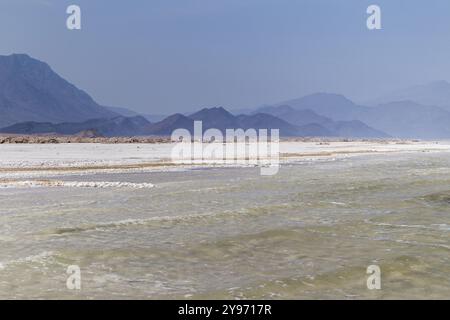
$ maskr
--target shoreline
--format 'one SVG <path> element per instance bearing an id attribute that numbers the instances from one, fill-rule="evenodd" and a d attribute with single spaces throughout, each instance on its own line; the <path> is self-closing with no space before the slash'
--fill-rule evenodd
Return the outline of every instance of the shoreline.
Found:
<path id="1" fill-rule="evenodd" d="M 144 143 L 152 144 L 159 143 L 170 143 L 171 141 L 170 137 L 99 137 L 91 137 L 69 136 L 47 135 L 8 135 L 0 134 L 0 145 L 3 144 L 72 144 L 87 143 L 110 144 L 120 144 L 131 143 L 129 144 Z"/>
<path id="2" fill-rule="evenodd" d="M 117 137 L 87 137 L 72 135 L 59 135 L 45 134 L 39 135 L 5 134 L 0 132 L 0 145 L 5 144 L 149 144 L 174 143 L 170 136 L 139 136 Z M 391 138 L 355 138 L 333 137 L 280 137 L 280 142 L 315 142 L 325 144 L 335 142 L 369 142 L 385 144 L 386 143 L 395 143 L 402 144 L 415 143 L 423 141 L 426 142 L 426 140 L 415 139 Z"/>
<path id="3" fill-rule="evenodd" d="M 0 180 L 17 176 L 26 177 L 34 177 L 85 174 L 108 173 L 119 173 L 164 171 L 182 169 L 221 167 L 255 167 L 254 164 L 236 163 L 216 163 L 206 160 L 201 163 L 187 164 L 173 162 L 170 157 L 172 148 L 176 143 L 153 143 L 149 144 L 139 143 L 104 144 L 100 143 L 69 143 L 67 144 L 6 144 L 0 145 Z M 414 152 L 450 152 L 450 141 L 422 141 L 418 142 L 410 141 L 385 140 L 381 141 L 360 141 L 281 141 L 279 158 L 280 166 L 298 161 L 312 161 L 326 159 L 336 159 L 367 155 L 384 155 Z"/>

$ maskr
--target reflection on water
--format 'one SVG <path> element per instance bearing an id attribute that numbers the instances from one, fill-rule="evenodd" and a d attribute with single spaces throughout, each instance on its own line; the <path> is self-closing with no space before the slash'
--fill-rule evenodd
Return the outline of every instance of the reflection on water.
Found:
<path id="1" fill-rule="evenodd" d="M 447 154 L 407 154 L 402 155 L 358 157 L 336 161 L 307 162 L 284 165 L 277 176 L 261 177 L 257 169 L 216 169 L 158 173 L 116 174 L 66 177 L 67 181 L 99 181 L 155 184 L 154 188 L 116 188 L 94 189 L 64 187 L 16 188 L 0 190 L 0 298 L 286 298 L 290 299 L 301 298 L 450 298 L 450 159 Z M 66 287 L 66 270 L 69 265 L 80 265 L 82 274 L 82 291 L 69 291 Z M 382 273 L 382 290 L 371 291 L 366 288 L 366 268 L 373 264 L 380 265 Z"/>

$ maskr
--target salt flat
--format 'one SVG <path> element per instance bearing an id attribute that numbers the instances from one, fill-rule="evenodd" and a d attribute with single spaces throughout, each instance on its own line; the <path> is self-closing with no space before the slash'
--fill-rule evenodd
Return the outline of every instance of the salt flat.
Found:
<path id="1" fill-rule="evenodd" d="M 69 170 L 74 168 L 99 170 L 104 169 L 128 169 L 139 168 L 143 166 L 156 167 L 172 166 L 171 157 L 171 151 L 175 145 L 171 143 L 153 144 L 103 144 L 87 143 L 85 144 L 10 144 L 0 145 L 0 170 L 9 171 L 28 169 L 51 170 L 56 168 Z M 286 161 L 300 159 L 314 159 L 326 157 L 344 157 L 370 153 L 383 154 L 409 152 L 425 152 L 450 151 L 450 141 L 427 142 L 374 141 L 328 142 L 308 142 L 286 141 L 280 143 L 280 159 Z"/>
<path id="2" fill-rule="evenodd" d="M 115 144 L 82 143 L 78 144 L 8 144 L 0 145 L 0 188 L 6 188 L 47 186 L 60 187 L 69 185 L 60 181 L 30 181 L 26 179 L 53 179 L 64 176 L 101 174 L 99 173 L 135 173 L 180 171 L 194 168 L 223 167 L 239 167 L 256 166 L 247 161 L 219 163 L 206 159 L 195 164 L 183 164 L 172 161 L 171 153 L 177 144 L 173 143 L 147 144 L 143 143 L 131 144 Z M 319 142 L 291 141 L 281 141 L 279 145 L 279 152 L 277 162 L 281 165 L 306 161 L 311 162 L 321 160 L 334 160 L 364 155 L 391 155 L 404 153 L 425 152 L 450 152 L 450 141 L 433 142 L 407 141 L 323 141 Z M 71 186 L 87 186 L 75 181 Z M 113 185 L 105 181 L 103 187 Z M 99 187 L 98 184 L 91 185 Z"/>

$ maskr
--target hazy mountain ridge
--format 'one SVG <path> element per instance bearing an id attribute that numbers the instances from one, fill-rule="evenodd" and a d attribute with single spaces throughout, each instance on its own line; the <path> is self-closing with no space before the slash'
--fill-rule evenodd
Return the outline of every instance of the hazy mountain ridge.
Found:
<path id="1" fill-rule="evenodd" d="M 47 122 L 55 123 L 68 121 L 79 122 L 95 118 L 104 118 L 117 116 L 117 114 L 99 105 L 86 93 L 65 80 L 58 75 L 45 63 L 23 54 L 15 54 L 7 56 L 0 56 L 0 126 L 7 126 L 15 123 L 28 121 Z"/>
<path id="2" fill-rule="evenodd" d="M 169 135 L 176 129 L 183 128 L 193 131 L 194 121 L 202 121 L 204 130 L 215 128 L 223 131 L 227 129 L 280 129 L 280 136 L 327 136 L 365 138 L 383 138 L 389 136 L 403 138 L 443 139 L 450 138 L 450 95 L 450 84 L 445 81 L 438 81 L 425 85 L 412 87 L 387 96 L 385 100 L 396 99 L 396 100 L 370 107 L 358 105 L 342 95 L 326 93 L 316 93 L 270 106 L 262 107 L 249 114 L 234 115 L 223 108 L 205 108 L 189 115 L 177 114 L 166 117 L 155 115 L 141 115 L 126 108 L 104 107 L 98 104 L 87 94 L 59 76 L 45 63 L 22 54 L 14 54 L 9 56 L 0 56 L 0 127 L 5 127 L 1 132 L 25 134 L 44 133 L 74 134 L 88 130 L 107 136 L 160 135 Z"/>
<path id="3" fill-rule="evenodd" d="M 266 112 L 274 115 L 295 125 L 302 126 L 309 124 L 317 124 L 329 131 L 329 136 L 363 138 L 383 138 L 388 137 L 388 134 L 373 128 L 358 120 L 339 121 L 335 121 L 330 118 L 320 115 L 309 109 L 303 109 L 297 110 L 287 105 L 283 105 L 279 106 L 258 108 L 257 112 Z M 306 104 L 305 107 L 309 106 L 313 107 L 318 104 L 312 103 L 314 104 Z M 299 98 L 298 102 L 302 102 Z"/>
<path id="4" fill-rule="evenodd" d="M 427 106 L 435 106 L 440 107 L 450 112 L 450 83 L 444 80 L 440 80 L 425 84 L 417 85 L 398 90 L 368 101 L 365 104 L 373 106 L 394 102 L 405 101 L 412 101 L 419 104 Z"/>
<path id="5" fill-rule="evenodd" d="M 358 116 L 368 110 L 370 107 L 361 106 L 357 105 L 353 102 L 344 96 L 339 94 L 325 93 L 317 93 L 309 95 L 297 99 L 289 100 L 273 106 L 277 107 L 286 105 L 291 107 L 296 110 L 310 110 L 321 116 L 324 116 L 336 121 L 358 120 Z"/>
<path id="6" fill-rule="evenodd" d="M 424 106 L 412 101 L 399 101 L 385 104 L 374 107 L 367 112 L 358 116 L 361 120 L 390 134 L 395 137 L 404 138 L 437 139 L 443 139 L 450 138 L 450 112 L 438 107 L 428 106 Z"/>
<path id="7" fill-rule="evenodd" d="M 166 115 L 152 114 L 140 113 L 133 110 L 127 108 L 121 107 L 106 106 L 106 108 L 110 111 L 122 116 L 129 117 L 141 116 L 145 118 L 150 122 L 157 122 L 162 120 L 166 118 L 167 117 Z"/>
<path id="8" fill-rule="evenodd" d="M 146 128 L 152 124 L 141 116 L 131 117 L 125 117 L 119 116 L 111 119 L 94 119 L 78 123 L 69 123 L 71 122 L 55 124 L 47 122 L 26 122 L 20 123 L 4 128 L 0 130 L 1 133 L 22 134 L 47 134 L 51 133 L 63 135 L 75 135 L 84 132 L 90 131 L 95 132 L 102 136 L 109 137 L 132 136 L 143 135 Z"/>
<path id="9" fill-rule="evenodd" d="M 450 112 L 440 107 L 422 105 L 411 100 L 390 102 L 385 104 L 370 107 L 357 105 L 350 100 L 341 95 L 325 93 L 318 93 L 278 104 L 270 108 L 282 107 L 289 103 L 292 109 L 299 111 L 311 111 L 320 116 L 328 118 L 327 123 L 330 120 L 340 122 L 338 127 L 342 130 L 342 122 L 352 121 L 353 125 L 357 124 L 353 121 L 360 121 L 359 126 L 368 126 L 377 131 L 381 131 L 393 137 L 402 138 L 437 139 L 443 139 L 450 138 Z"/>
<path id="10" fill-rule="evenodd" d="M 159 122 L 153 124 L 149 122 L 142 116 L 130 117 L 123 117 L 121 116 L 109 119 L 94 119 L 79 123 L 63 123 L 55 124 L 48 122 L 28 122 L 20 123 L 1 129 L 0 133 L 23 134 L 45 134 L 52 133 L 64 135 L 74 135 L 86 131 L 90 131 L 97 132 L 103 136 L 107 137 L 118 136 L 146 136 L 150 135 L 161 136 L 170 136 L 177 129 L 186 129 L 193 134 L 194 126 L 194 121 L 202 121 L 202 127 L 203 131 L 214 128 L 219 130 L 225 135 L 225 129 L 269 129 L 279 129 L 281 136 L 333 136 L 332 132 L 317 124 L 310 124 L 302 126 L 293 125 L 283 120 L 271 115 L 262 113 L 258 113 L 254 115 L 246 115 L 234 116 L 223 108 L 205 108 L 200 111 L 191 115 L 190 117 L 180 114 L 174 114 Z"/>
<path id="11" fill-rule="evenodd" d="M 280 136 L 309 136 L 324 135 L 329 135 L 329 131 L 324 128 L 319 128 L 315 127 L 313 132 L 308 126 L 296 126 L 269 114 L 258 113 L 253 115 L 243 115 L 235 116 L 222 107 L 216 108 L 205 108 L 195 113 L 188 116 L 177 114 L 169 117 L 160 122 L 156 123 L 149 127 L 146 133 L 156 135 L 166 135 L 170 134 L 175 130 L 181 128 L 188 129 L 192 134 L 194 126 L 194 121 L 202 121 L 202 127 L 204 131 L 212 128 L 220 130 L 224 135 L 226 129 L 267 129 L 280 129 Z"/>

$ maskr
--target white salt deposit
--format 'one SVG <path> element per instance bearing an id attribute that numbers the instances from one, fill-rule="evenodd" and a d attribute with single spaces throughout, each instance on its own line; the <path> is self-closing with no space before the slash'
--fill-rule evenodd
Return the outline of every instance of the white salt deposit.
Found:
<path id="1" fill-rule="evenodd" d="M 22 187 L 26 188 L 39 187 L 59 187 L 82 188 L 121 188 L 144 189 L 152 188 L 155 186 L 150 183 L 140 183 L 118 182 L 107 182 L 103 181 L 93 182 L 87 182 L 65 181 L 53 181 L 47 180 L 43 181 L 35 180 L 28 180 L 24 181 L 12 181 L 0 182 L 0 188 L 13 188 Z"/>
<path id="2" fill-rule="evenodd" d="M 224 166 L 230 166 L 226 164 L 219 165 L 213 161 L 204 161 L 195 165 L 172 163 L 171 158 L 171 153 L 176 144 L 169 143 L 161 144 L 93 144 L 10 144 L 0 145 L 0 179 L 11 180 L 39 179 L 52 177 L 104 173 L 122 173 L 185 170 L 193 167 Z M 420 152 L 450 152 L 450 141 L 428 142 L 394 141 L 308 142 L 296 141 L 282 141 L 279 146 L 280 154 L 280 164 L 285 164 L 303 161 L 332 160 L 360 155 Z M 102 187 L 100 183 L 90 184 L 84 183 L 84 187 Z M 128 184 L 116 183 L 114 187 L 137 187 Z M 240 162 L 231 166 L 247 166 Z M 111 187 L 113 185 L 107 183 L 102 186 Z"/>

